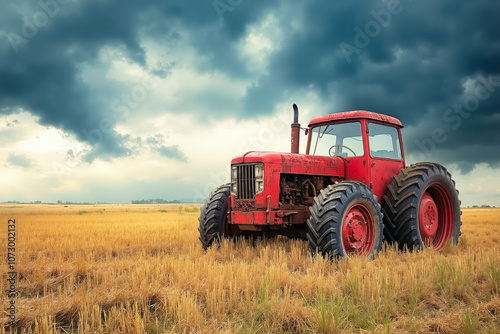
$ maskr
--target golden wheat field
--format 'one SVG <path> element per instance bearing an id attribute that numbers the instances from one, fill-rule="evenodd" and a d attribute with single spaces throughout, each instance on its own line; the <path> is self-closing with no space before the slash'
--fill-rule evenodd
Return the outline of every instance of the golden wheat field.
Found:
<path id="1" fill-rule="evenodd" d="M 199 210 L 198 206 L 152 205 L 143 206 L 125 205 L 72 206 L 52 205 L 0 205 L 0 218 L 3 228 L 0 234 L 1 258 L 7 259 L 7 220 L 16 218 L 17 322 L 14 329 L 8 326 L 7 265 L 3 259 L 0 269 L 2 277 L 1 322 L 2 332 L 35 333 L 174 333 L 192 332 L 213 333 L 221 332 L 234 333 L 339 333 L 364 332 L 396 333 L 409 332 L 468 333 L 500 333 L 500 210 L 463 210 L 462 238 L 457 246 L 448 246 L 438 254 L 431 250 L 409 253 L 400 253 L 388 247 L 372 262 L 357 258 L 334 263 L 310 256 L 306 242 L 281 238 L 253 243 L 248 241 L 224 242 L 221 247 L 202 251 L 197 232 Z"/>

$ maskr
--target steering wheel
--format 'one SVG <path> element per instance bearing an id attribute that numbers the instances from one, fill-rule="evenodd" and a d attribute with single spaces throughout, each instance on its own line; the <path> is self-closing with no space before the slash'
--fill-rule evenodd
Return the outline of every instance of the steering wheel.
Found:
<path id="1" fill-rule="evenodd" d="M 332 157 L 336 156 L 335 155 L 335 148 L 338 147 L 343 147 L 347 149 L 353 153 L 353 156 L 356 156 L 356 153 L 350 148 L 344 145 L 334 145 L 330 147 L 329 151 L 329 155 Z M 333 152 L 332 150 L 333 148 Z"/>

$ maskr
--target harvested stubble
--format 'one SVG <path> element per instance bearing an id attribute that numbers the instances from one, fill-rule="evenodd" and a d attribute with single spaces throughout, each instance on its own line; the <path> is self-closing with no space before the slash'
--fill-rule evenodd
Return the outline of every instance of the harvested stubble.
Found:
<path id="1" fill-rule="evenodd" d="M 430 332 L 451 333 L 500 332 L 500 210 L 464 210 L 461 241 L 458 246 L 449 246 L 439 253 L 429 250 L 410 253 L 398 253 L 394 248 L 386 248 L 376 260 L 370 262 L 355 258 L 347 262 L 330 263 L 322 259 L 313 259 L 308 252 L 306 242 L 280 238 L 253 244 L 247 241 L 225 243 L 204 253 L 197 239 L 198 211 L 169 205 L 130 206 L 0 206 L 0 219 L 6 223 L 9 218 L 16 218 L 17 226 L 18 313 L 16 330 L 20 333 L 75 333 L 256 332 Z M 0 234 L 1 256 L 5 260 L 7 232 Z M 6 313 L 1 314 L 2 333 L 8 332 Z M 0 296 L 1 305 L 8 305 L 6 293 Z M 2 264 L 0 271 L 4 278 L 8 267 Z M 6 280 L 2 280 L 1 289 L 8 290 Z"/>

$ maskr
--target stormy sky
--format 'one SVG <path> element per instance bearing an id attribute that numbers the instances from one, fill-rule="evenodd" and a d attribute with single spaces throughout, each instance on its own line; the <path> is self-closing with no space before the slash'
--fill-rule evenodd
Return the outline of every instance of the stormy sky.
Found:
<path id="1" fill-rule="evenodd" d="M 491 0 L 459 1 L 309 1 L 211 0 L 195 1 L 65 0 L 17 1 L 7 0 L 0 3 L 0 157 L 2 190 L 0 201 L 75 201 L 127 203 L 133 199 L 156 198 L 192 200 L 202 198 L 215 187 L 228 181 L 230 158 L 249 150 L 289 151 L 289 125 L 292 119 L 292 103 L 299 104 L 301 124 L 306 125 L 311 117 L 342 111 L 363 109 L 395 116 L 405 125 L 404 140 L 407 162 L 434 161 L 445 165 L 454 175 L 463 205 L 500 205 L 500 19 L 500 2 Z M 304 136 L 300 148 L 304 152 Z"/>

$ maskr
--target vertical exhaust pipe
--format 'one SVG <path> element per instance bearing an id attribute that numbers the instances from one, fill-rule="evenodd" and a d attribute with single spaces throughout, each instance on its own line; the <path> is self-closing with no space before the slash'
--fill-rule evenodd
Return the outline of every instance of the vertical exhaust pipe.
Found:
<path id="1" fill-rule="evenodd" d="M 298 108 L 296 104 L 293 104 L 294 114 L 294 121 L 291 125 L 291 153 L 298 154 L 299 152 L 299 141 L 300 129 L 300 125 L 298 122 Z"/>

